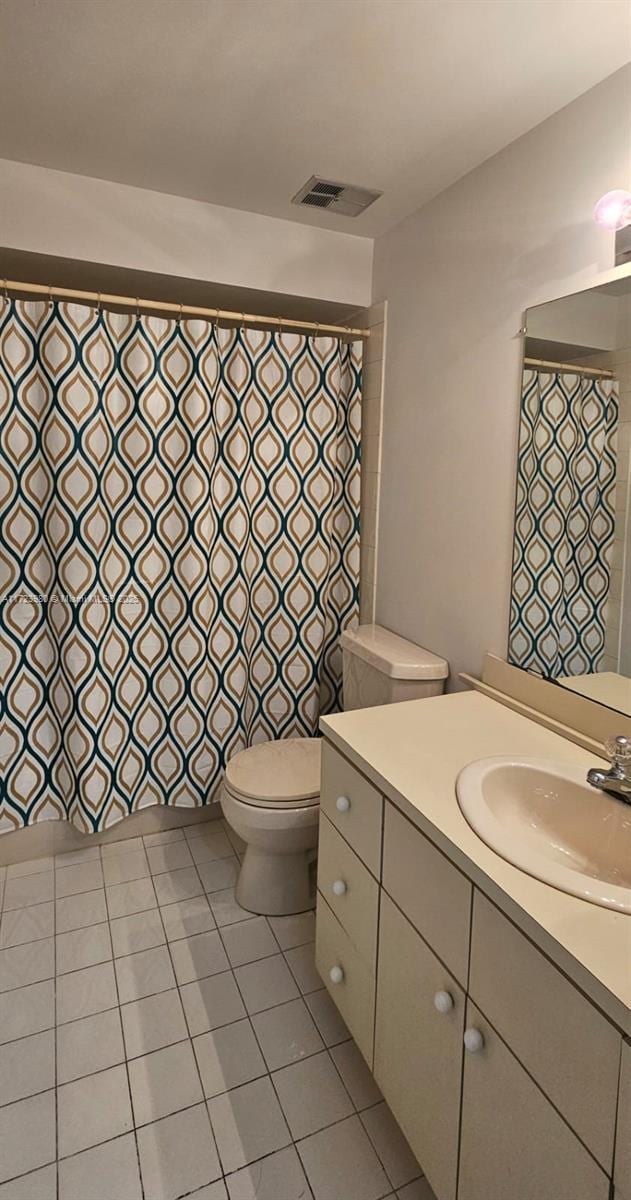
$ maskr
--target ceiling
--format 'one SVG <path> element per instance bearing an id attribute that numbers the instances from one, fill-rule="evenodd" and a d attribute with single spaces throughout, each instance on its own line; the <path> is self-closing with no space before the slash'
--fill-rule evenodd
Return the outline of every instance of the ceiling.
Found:
<path id="1" fill-rule="evenodd" d="M 474 167 L 631 59 L 631 5 L 625 0 L 353 0 L 0 0 L 0 156 L 372 237 L 382 233 Z M 290 205 L 290 199 L 311 174 L 381 190 L 385 194 L 363 215 L 354 220 Z"/>

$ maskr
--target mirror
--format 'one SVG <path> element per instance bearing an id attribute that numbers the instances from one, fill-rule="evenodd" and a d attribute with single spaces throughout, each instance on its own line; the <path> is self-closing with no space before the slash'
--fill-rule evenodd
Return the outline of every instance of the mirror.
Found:
<path id="1" fill-rule="evenodd" d="M 628 520 L 631 431 L 631 281 L 629 277 L 527 310 L 521 387 L 508 662 L 631 716 L 631 524 Z"/>

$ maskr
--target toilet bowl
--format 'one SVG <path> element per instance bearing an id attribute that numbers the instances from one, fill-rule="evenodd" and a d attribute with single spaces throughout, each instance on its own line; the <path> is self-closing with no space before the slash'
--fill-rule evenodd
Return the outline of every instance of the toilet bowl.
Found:
<path id="1" fill-rule="evenodd" d="M 246 845 L 236 889 L 236 899 L 245 910 L 266 915 L 288 915 L 315 907 L 315 890 L 310 868 L 318 841 L 320 777 L 320 738 L 304 738 L 272 740 L 243 750 L 227 763 L 221 800 L 224 818 Z M 438 695 L 443 692 L 449 664 L 443 659 L 377 625 L 365 625 L 342 634 L 344 709 L 348 710 Z"/>

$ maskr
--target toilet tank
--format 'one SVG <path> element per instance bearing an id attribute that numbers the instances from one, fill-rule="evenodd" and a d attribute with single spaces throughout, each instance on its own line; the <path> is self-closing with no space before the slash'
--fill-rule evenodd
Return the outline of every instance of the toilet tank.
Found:
<path id="1" fill-rule="evenodd" d="M 446 660 L 406 640 L 377 624 L 365 624 L 352 631 L 343 631 L 340 640 L 343 657 L 343 702 L 345 711 L 440 695 L 444 690 L 449 668 Z"/>

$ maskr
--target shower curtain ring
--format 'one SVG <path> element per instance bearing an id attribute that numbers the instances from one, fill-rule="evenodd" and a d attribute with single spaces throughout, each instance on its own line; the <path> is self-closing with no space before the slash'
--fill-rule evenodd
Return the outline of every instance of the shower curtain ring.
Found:
<path id="1" fill-rule="evenodd" d="M 97 295 L 97 314 L 101 315 L 102 309 L 102 296 L 100 292 Z"/>
<path id="2" fill-rule="evenodd" d="M 183 303 L 180 301 L 178 313 L 176 318 L 176 322 L 178 326 L 181 324 L 183 309 Z"/>
<path id="3" fill-rule="evenodd" d="M 6 278 L 3 281 L 3 303 L 5 306 L 9 304 L 8 285 Z"/>
<path id="4" fill-rule="evenodd" d="M 48 302 L 49 308 L 53 309 L 53 303 L 52 285 L 48 285 Z"/>
<path id="5" fill-rule="evenodd" d="M 139 297 L 136 297 L 136 318 L 137 322 L 140 321 L 140 304 Z"/>

